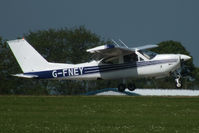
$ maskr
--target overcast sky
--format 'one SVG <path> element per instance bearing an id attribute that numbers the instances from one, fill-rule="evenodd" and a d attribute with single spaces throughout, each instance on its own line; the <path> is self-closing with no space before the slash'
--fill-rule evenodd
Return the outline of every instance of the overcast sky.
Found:
<path id="1" fill-rule="evenodd" d="M 0 35 L 5 39 L 15 39 L 30 31 L 34 31 L 52 28 L 56 28 L 71 27 L 83 25 L 91 31 L 96 33 L 105 39 L 109 38 L 120 39 L 124 42 L 133 47 L 148 44 L 155 44 L 162 41 L 171 40 L 180 41 L 188 50 L 194 58 L 194 62 L 198 67 L 199 65 L 199 0 L 0 0 Z"/>

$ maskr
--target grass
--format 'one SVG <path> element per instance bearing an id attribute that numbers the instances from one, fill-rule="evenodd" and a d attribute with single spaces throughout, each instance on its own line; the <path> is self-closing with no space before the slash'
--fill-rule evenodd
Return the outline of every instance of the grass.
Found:
<path id="1" fill-rule="evenodd" d="M 152 132 L 157 133 L 157 132 L 174 133 L 199 133 L 199 97 L 138 97 L 116 96 L 68 96 L 64 97 L 38 96 L 0 96 L 0 133 L 66 133 L 99 133 L 103 132 L 112 133 L 148 133 Z"/>

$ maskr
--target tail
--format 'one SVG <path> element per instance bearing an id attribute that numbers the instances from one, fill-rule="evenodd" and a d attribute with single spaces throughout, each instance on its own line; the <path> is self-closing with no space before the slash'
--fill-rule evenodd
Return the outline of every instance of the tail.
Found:
<path id="1" fill-rule="evenodd" d="M 7 41 L 7 42 L 13 53 L 22 70 L 24 73 L 28 72 L 41 71 L 46 69 L 47 67 L 48 69 L 49 64 L 34 48 L 24 39 L 17 39 L 19 40 L 15 40 Z"/>

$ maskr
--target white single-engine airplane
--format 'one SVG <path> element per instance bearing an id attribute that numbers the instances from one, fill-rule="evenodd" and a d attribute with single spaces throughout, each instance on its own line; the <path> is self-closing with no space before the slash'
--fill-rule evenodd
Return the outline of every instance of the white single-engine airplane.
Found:
<path id="1" fill-rule="evenodd" d="M 181 87 L 180 79 L 181 75 L 179 71 L 182 61 L 188 61 L 191 57 L 181 54 L 158 54 L 145 50 L 148 49 L 158 47 L 157 45 L 148 45 L 140 47 L 134 48 L 130 48 L 125 45 L 121 40 L 119 40 L 124 46 L 119 45 L 113 40 L 115 44 L 111 44 L 100 46 L 86 50 L 95 55 L 95 59 L 90 62 L 78 64 L 51 63 L 44 59 L 25 39 L 19 39 L 17 40 L 12 40 L 7 42 L 18 62 L 23 72 L 24 73 L 18 74 L 14 74 L 13 76 L 21 77 L 25 78 L 48 79 L 58 79 L 75 80 L 79 79 L 82 80 L 119 79 L 125 79 L 133 77 L 136 78 L 145 77 L 158 78 L 162 78 L 168 76 L 172 74 L 175 76 L 176 86 Z M 136 88 L 134 83 L 128 83 L 127 86 L 123 83 L 118 84 L 118 90 L 122 92 L 126 87 L 130 90 L 134 90 Z"/>

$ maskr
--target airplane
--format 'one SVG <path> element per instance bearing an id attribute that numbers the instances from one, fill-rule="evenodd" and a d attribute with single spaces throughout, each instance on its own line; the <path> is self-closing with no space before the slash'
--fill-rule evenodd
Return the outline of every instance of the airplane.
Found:
<path id="1" fill-rule="evenodd" d="M 182 85 L 180 81 L 181 77 L 180 71 L 182 63 L 183 62 L 188 60 L 192 57 L 182 54 L 158 54 L 147 50 L 158 47 L 158 45 L 147 45 L 139 47 L 134 48 L 130 48 L 124 43 L 120 40 L 120 45 L 113 40 L 114 43 L 95 47 L 87 50 L 87 52 L 94 54 L 93 61 L 77 64 L 53 63 L 49 62 L 40 55 L 24 38 L 22 39 L 12 40 L 7 42 L 23 72 L 19 74 L 12 74 L 15 76 L 25 78 L 43 79 L 64 80 L 102 80 L 117 79 L 121 79 L 121 83 L 118 84 L 118 91 L 123 92 L 127 88 L 131 91 L 136 89 L 135 83 L 131 83 L 125 84 L 125 79 L 132 78 L 163 78 L 171 75 L 175 77 L 176 85 L 179 89 Z"/>

